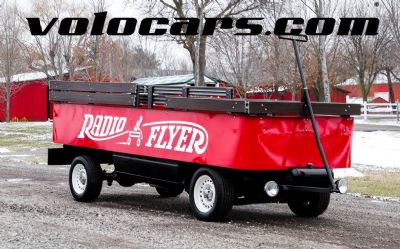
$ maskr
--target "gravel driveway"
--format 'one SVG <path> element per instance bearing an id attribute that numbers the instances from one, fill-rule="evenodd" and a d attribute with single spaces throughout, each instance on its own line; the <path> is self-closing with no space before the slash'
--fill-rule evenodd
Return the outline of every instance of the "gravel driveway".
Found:
<path id="1" fill-rule="evenodd" d="M 73 200 L 67 184 L 68 167 L 31 164 L 17 160 L 14 156 L 1 156 L 0 163 L 0 248 L 178 248 L 362 248 L 400 248 L 400 203 L 379 201 L 366 198 L 353 197 L 348 195 L 334 195 L 328 211 L 317 219 L 306 219 L 293 216 L 286 204 L 266 204 L 235 207 L 228 222 L 222 223 L 207 223 L 196 220 L 190 213 L 187 193 L 177 198 L 159 198 L 155 190 L 147 185 L 136 185 L 130 188 L 122 188 L 116 182 L 111 188 L 104 184 L 102 194 L 96 203 L 78 203 Z"/>

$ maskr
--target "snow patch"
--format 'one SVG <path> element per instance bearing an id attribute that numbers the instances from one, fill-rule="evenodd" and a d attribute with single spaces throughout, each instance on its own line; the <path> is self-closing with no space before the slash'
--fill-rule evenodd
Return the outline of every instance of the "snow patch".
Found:
<path id="1" fill-rule="evenodd" d="M 398 121 L 394 119 L 393 120 L 385 119 L 367 120 L 360 119 L 356 119 L 353 121 L 357 124 L 364 124 L 380 126 L 380 125 L 389 126 L 400 126 L 400 122 L 396 122 Z"/>
<path id="2" fill-rule="evenodd" d="M 372 196 L 359 193 L 348 193 L 346 194 L 351 196 L 365 198 L 370 198 L 372 199 L 371 202 L 382 202 L 387 201 L 392 202 L 396 202 L 400 203 L 400 198 L 395 197 L 379 196 Z"/>
<path id="3" fill-rule="evenodd" d="M 13 178 L 11 179 L 7 179 L 7 182 L 16 183 L 24 182 L 27 181 L 31 181 L 31 179 L 23 178 Z"/>
<path id="4" fill-rule="evenodd" d="M 335 179 L 347 178 L 350 177 L 357 178 L 364 177 L 364 174 L 363 174 L 359 171 L 353 168 L 339 168 L 337 169 L 333 169 Z"/>
<path id="5" fill-rule="evenodd" d="M 400 132 L 379 131 L 374 132 L 353 132 L 352 162 L 356 164 L 368 166 L 379 167 L 385 169 L 395 168 L 396 169 L 400 169 L 400 162 L 399 158 L 400 148 Z"/>
<path id="6" fill-rule="evenodd" d="M 1 148 L 0 146 L 0 153 L 7 153 L 12 152 L 10 150 L 6 148 Z"/>

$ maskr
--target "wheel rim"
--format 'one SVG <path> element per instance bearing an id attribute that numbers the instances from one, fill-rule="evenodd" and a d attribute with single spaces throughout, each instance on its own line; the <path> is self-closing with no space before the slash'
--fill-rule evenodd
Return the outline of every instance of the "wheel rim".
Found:
<path id="1" fill-rule="evenodd" d="M 82 194 L 85 190 L 87 186 L 87 174 L 84 165 L 80 164 L 76 164 L 73 170 L 72 175 L 72 185 L 74 190 L 78 195 Z"/>
<path id="2" fill-rule="evenodd" d="M 201 175 L 196 181 L 194 188 L 194 201 L 197 208 L 200 212 L 205 213 L 209 212 L 213 207 L 214 205 L 216 192 L 215 190 L 215 186 L 213 180 L 207 175 Z"/>

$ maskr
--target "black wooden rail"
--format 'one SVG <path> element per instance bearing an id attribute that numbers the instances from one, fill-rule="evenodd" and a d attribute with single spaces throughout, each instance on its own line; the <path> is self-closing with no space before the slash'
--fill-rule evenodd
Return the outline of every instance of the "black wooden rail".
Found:
<path id="1" fill-rule="evenodd" d="M 135 106 L 147 106 L 152 109 L 155 106 L 166 105 L 166 100 L 168 96 L 192 98 L 223 98 L 232 99 L 233 95 L 233 88 L 202 87 L 158 86 L 148 86 L 129 83 L 100 83 L 78 82 L 55 81 L 51 81 L 49 89 L 49 100 L 57 102 L 77 103 L 88 104 L 109 104 Z"/>
<path id="2" fill-rule="evenodd" d="M 51 81 L 49 85 L 49 100 L 51 101 L 75 103 L 90 104 L 99 104 L 122 105 L 136 106 L 137 86 L 133 84 L 117 83 L 99 83 L 77 82 Z"/>
<path id="3" fill-rule="evenodd" d="M 213 111 L 235 113 L 241 113 L 255 115 L 293 114 L 308 115 L 308 110 L 304 103 L 300 102 L 264 100 L 238 99 L 203 99 L 205 98 L 197 99 L 191 99 L 179 97 L 167 97 L 166 108 L 171 109 L 193 110 L 206 111 Z M 326 115 L 338 115 L 342 116 L 359 115 L 361 114 L 361 105 L 355 104 L 329 103 L 312 102 L 312 106 L 315 114 Z"/>
<path id="4" fill-rule="evenodd" d="M 300 102 L 284 101 L 258 100 L 244 99 L 233 99 L 233 88 L 203 87 L 157 86 L 151 86 L 139 85 L 131 83 L 99 83 L 77 82 L 51 81 L 49 89 L 49 100 L 56 102 L 73 103 L 121 105 L 135 107 L 143 107 L 152 108 L 156 106 L 163 106 L 168 109 L 204 111 L 247 114 L 254 115 L 292 114 L 301 115 L 308 115 L 307 109 L 304 103 Z M 339 115 L 344 116 L 357 115 L 361 115 L 361 105 L 355 104 L 323 103 L 314 102 L 312 103 L 315 114 L 326 115 Z"/>

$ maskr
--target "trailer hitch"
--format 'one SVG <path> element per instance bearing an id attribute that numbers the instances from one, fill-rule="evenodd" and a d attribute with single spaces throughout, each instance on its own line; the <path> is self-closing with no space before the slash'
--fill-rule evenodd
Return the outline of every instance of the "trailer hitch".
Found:
<path id="1" fill-rule="evenodd" d="M 297 36 L 279 36 L 280 40 L 281 39 L 291 40 L 293 44 L 296 60 L 302 84 L 303 89 L 303 93 L 302 100 L 308 109 L 314 133 L 314 136 L 320 153 L 330 184 L 332 192 L 339 192 L 337 184 L 335 184 L 333 176 L 331 173 L 332 171 L 330 168 L 324 149 L 321 142 L 319 133 L 315 117 L 308 90 L 307 84 L 305 79 L 304 72 L 300 55 L 300 51 L 299 47 L 298 42 L 308 42 L 308 35 L 299 35 Z"/>

